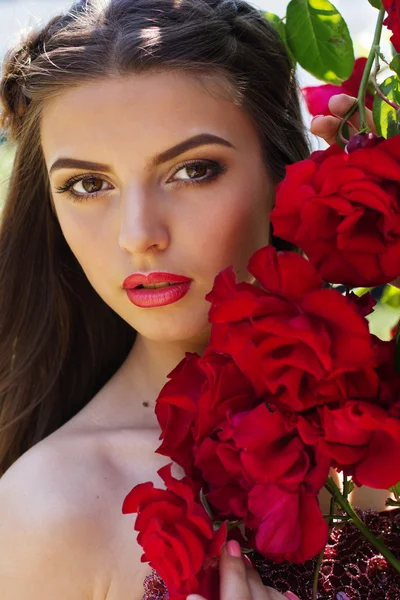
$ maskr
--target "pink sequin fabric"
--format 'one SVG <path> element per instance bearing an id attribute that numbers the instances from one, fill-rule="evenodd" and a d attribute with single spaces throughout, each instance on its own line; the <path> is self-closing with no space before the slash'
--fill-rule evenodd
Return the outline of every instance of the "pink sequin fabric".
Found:
<path id="1" fill-rule="evenodd" d="M 318 600 L 400 600 L 400 576 L 370 544 L 353 524 L 346 523 L 333 528 L 320 569 Z M 253 560 L 264 584 L 273 587 L 283 593 L 290 590 L 299 596 L 300 600 L 310 600 L 312 596 L 312 589 L 316 563 L 316 558 L 298 565 L 291 563 L 274 564 L 257 555 Z M 396 557 L 400 559 L 400 509 L 379 513 L 371 510 L 363 511 L 356 509 L 359 515 L 371 531 L 377 536 L 382 536 L 386 546 L 391 550 Z M 146 577 L 144 583 L 145 593 L 142 600 L 167 600 L 168 592 L 162 579 L 153 570 L 151 575 Z"/>

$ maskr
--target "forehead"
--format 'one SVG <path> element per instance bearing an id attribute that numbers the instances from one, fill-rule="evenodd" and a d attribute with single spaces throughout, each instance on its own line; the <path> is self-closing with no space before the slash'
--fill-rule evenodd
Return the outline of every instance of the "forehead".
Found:
<path id="1" fill-rule="evenodd" d="M 94 81 L 68 90 L 45 103 L 41 121 L 41 139 L 46 160 L 68 152 L 88 158 L 88 154 L 96 153 L 95 159 L 114 154 L 117 160 L 136 149 L 144 157 L 192 135 L 208 132 L 227 137 L 237 147 L 245 149 L 251 143 L 258 143 L 257 131 L 250 118 L 238 104 L 224 81 L 211 78 L 195 77 L 179 72 L 135 74 Z"/>

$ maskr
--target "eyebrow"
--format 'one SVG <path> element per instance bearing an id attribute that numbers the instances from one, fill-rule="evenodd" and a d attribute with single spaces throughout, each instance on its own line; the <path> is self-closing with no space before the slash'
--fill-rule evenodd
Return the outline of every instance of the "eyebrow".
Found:
<path id="1" fill-rule="evenodd" d="M 230 142 L 220 137 L 213 134 L 203 133 L 187 139 L 181 142 L 156 156 L 151 160 L 150 167 L 154 167 L 169 161 L 183 153 L 191 149 L 202 146 L 212 144 L 216 144 L 232 148 L 236 148 Z M 53 163 L 49 170 L 49 176 L 55 171 L 62 169 L 72 169 L 70 168 L 85 169 L 95 171 L 111 172 L 112 170 L 110 166 L 106 164 L 65 157 L 61 157 Z"/>

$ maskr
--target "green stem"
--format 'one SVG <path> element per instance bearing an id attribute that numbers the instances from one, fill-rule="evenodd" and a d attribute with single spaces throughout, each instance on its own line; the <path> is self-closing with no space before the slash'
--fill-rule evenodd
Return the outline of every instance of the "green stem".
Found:
<path id="1" fill-rule="evenodd" d="M 345 147 L 349 141 L 349 139 L 344 138 L 344 135 L 343 135 L 345 127 L 348 123 L 348 122 L 351 117 L 356 111 L 358 107 L 358 99 L 355 99 L 354 103 L 345 116 L 340 125 L 337 137 L 337 143 L 343 147 Z"/>
<path id="2" fill-rule="evenodd" d="M 351 517 L 351 521 L 370 542 L 386 559 L 393 567 L 396 571 L 400 573 L 400 560 L 394 556 L 394 555 L 385 545 L 382 540 L 376 537 L 366 526 L 358 516 L 348 501 L 343 496 L 331 476 L 328 480 L 325 486 L 332 495 L 337 504 L 339 504 L 344 511 Z"/>
<path id="3" fill-rule="evenodd" d="M 360 117 L 360 133 L 368 131 L 368 127 L 366 117 L 365 99 L 369 78 L 376 53 L 376 49 L 379 48 L 383 22 L 385 15 L 385 9 L 383 6 L 379 12 L 375 30 L 373 43 L 369 53 L 366 65 L 363 74 L 357 98 Z"/>
<path id="4" fill-rule="evenodd" d="M 349 491 L 349 484 L 347 475 L 343 475 L 343 496 L 345 499 L 346 500 L 348 499 Z"/>
<path id="5" fill-rule="evenodd" d="M 359 133 L 368 131 L 369 129 L 367 123 L 366 116 L 365 99 L 370 75 L 375 56 L 379 55 L 380 41 L 384 18 L 385 16 L 385 8 L 382 7 L 379 12 L 375 30 L 373 43 L 370 50 L 364 70 L 357 97 L 342 121 L 340 125 L 337 137 L 337 142 L 344 146 L 350 141 L 344 138 L 343 133 L 345 127 L 351 117 L 358 109 L 360 117 L 360 126 Z"/>
<path id="6" fill-rule="evenodd" d="M 312 600 L 317 600 L 318 589 L 319 577 L 320 566 L 321 566 L 325 551 L 325 546 L 324 548 L 318 556 L 318 557 L 315 568 L 313 584 L 312 593 Z"/>
<path id="7" fill-rule="evenodd" d="M 335 524 L 347 522 L 351 520 L 351 517 L 347 516 L 338 515 L 334 515 L 332 518 L 329 514 L 327 515 L 323 515 L 324 518 L 330 523 L 335 523 Z"/>
<path id="8" fill-rule="evenodd" d="M 316 564 L 313 583 L 312 596 L 312 600 L 317 600 L 318 589 L 319 577 L 319 573 L 320 569 L 323 559 L 325 551 L 325 546 L 319 555 Z M 329 523 L 329 529 L 328 540 L 329 540 L 333 525 L 333 520 L 335 509 L 335 501 L 333 495 L 330 502 Z"/>

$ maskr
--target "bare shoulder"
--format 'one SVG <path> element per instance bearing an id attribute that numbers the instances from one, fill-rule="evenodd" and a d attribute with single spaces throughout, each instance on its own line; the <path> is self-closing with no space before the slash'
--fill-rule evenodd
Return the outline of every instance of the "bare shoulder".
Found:
<path id="1" fill-rule="evenodd" d="M 106 468 L 96 435 L 73 429 L 64 426 L 57 431 L 34 446 L 24 454 L 8 469 L 0 480 L 0 497 L 6 495 L 14 495 L 17 505 L 23 505 L 27 503 L 36 516 L 50 514 L 54 516 L 58 513 L 76 518 L 82 517 L 84 513 L 90 514 L 96 511 L 96 505 L 91 501 L 104 475 Z"/>
<path id="2" fill-rule="evenodd" d="M 98 482 L 101 477 L 101 468 L 95 451 L 87 444 L 85 458 L 83 454 L 84 446 L 78 441 L 64 435 L 58 435 L 45 439 L 23 455 L 0 479 L 0 587 L 2 600 L 55 600 L 103 600 L 105 596 L 100 589 L 107 583 L 98 581 L 104 543 L 106 537 L 107 519 L 100 518 L 102 508 Z M 99 503 L 95 503 L 99 495 Z"/>

